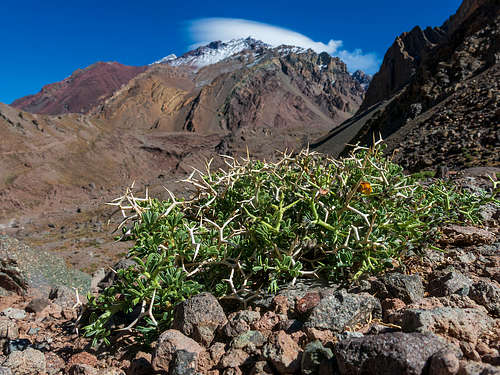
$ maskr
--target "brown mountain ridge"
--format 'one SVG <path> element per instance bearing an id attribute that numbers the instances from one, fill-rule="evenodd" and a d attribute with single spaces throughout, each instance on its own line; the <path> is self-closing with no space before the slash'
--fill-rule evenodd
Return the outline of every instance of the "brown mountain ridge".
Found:
<path id="1" fill-rule="evenodd" d="M 405 167 L 413 171 L 444 166 L 453 169 L 478 166 L 500 166 L 500 93 L 499 89 L 500 37 L 500 5 L 498 1 L 486 0 L 465 0 L 455 15 L 438 28 L 414 28 L 411 32 L 402 34 L 388 50 L 380 70 L 374 77 L 358 114 L 313 144 L 318 150 L 338 154 L 344 152 L 346 144 L 367 143 L 380 134 L 388 143 L 387 153 L 395 153 L 395 159 Z"/>

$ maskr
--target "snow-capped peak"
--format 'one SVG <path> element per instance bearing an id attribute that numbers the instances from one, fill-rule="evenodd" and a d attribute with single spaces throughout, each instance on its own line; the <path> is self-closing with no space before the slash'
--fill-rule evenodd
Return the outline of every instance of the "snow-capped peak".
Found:
<path id="1" fill-rule="evenodd" d="M 248 37 L 246 38 L 235 39 L 227 42 L 218 41 L 212 42 L 204 46 L 199 47 L 192 51 L 186 53 L 180 57 L 176 57 L 174 55 L 170 55 L 154 63 L 165 63 L 174 66 L 187 65 L 199 68 L 219 62 L 227 58 L 246 50 L 250 50 L 254 51 L 260 48 L 270 48 L 271 46 L 263 42 Z M 169 56 L 174 56 L 173 59 Z"/>
<path id="2" fill-rule="evenodd" d="M 171 54 L 167 56 L 151 64 L 151 65 L 155 64 L 159 64 L 166 63 L 169 61 L 175 60 L 178 57 L 174 54 Z"/>

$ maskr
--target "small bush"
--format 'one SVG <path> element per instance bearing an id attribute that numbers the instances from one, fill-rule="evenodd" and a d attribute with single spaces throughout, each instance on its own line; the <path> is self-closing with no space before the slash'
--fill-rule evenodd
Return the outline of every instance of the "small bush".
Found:
<path id="1" fill-rule="evenodd" d="M 338 160 L 313 152 L 303 151 L 296 155 L 284 154 L 274 163 L 255 160 L 226 158 L 227 170 L 211 171 L 209 162 L 205 172 L 196 171 L 184 181 L 198 190 L 191 200 L 179 200 L 170 193 L 170 200 L 162 201 L 147 197 L 139 199 L 130 190 L 114 202 L 127 216 L 122 224 L 123 240 L 135 241 L 128 255 L 136 261 L 135 267 L 118 271 L 115 283 L 96 297 L 89 296 L 90 322 L 85 328 L 86 335 L 108 343 L 112 330 L 118 328 L 117 316 L 140 310 L 138 317 L 124 329 L 134 332 L 148 342 L 171 323 L 174 305 L 202 291 L 208 291 L 223 299 L 234 299 L 246 303 L 263 291 L 276 292 L 281 285 L 294 282 L 299 278 L 322 278 L 334 281 L 351 281 L 364 275 L 381 272 L 401 261 L 410 250 L 414 252 L 437 236 L 436 228 L 447 222 L 478 222 L 478 209 L 486 201 L 486 197 L 477 197 L 441 180 L 425 186 L 416 182 L 415 177 L 405 175 L 401 167 L 382 156 L 382 146 L 378 144 L 370 149 L 357 147 L 350 157 Z"/>

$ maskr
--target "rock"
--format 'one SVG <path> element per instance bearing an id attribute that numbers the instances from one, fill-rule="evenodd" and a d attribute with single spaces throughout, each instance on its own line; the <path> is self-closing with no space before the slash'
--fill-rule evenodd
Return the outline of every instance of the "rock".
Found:
<path id="1" fill-rule="evenodd" d="M 170 369 L 169 374 L 172 375 L 193 375 L 196 373 L 197 361 L 197 355 L 198 354 L 183 350 L 179 350 L 175 352 L 173 361 L 170 365 Z"/>
<path id="2" fill-rule="evenodd" d="M 336 334 L 336 338 L 340 341 L 345 340 L 352 338 L 359 338 L 364 336 L 363 333 L 359 332 L 345 331 L 344 332 Z"/>
<path id="3" fill-rule="evenodd" d="M 331 342 L 335 342 L 336 341 L 336 337 L 335 333 L 330 330 L 322 330 L 310 327 L 306 327 L 305 332 L 309 340 L 322 342 L 324 345 Z"/>
<path id="4" fill-rule="evenodd" d="M 196 356 L 204 350 L 197 342 L 178 331 L 173 329 L 171 329 L 162 333 L 159 338 L 156 346 L 153 352 L 152 361 L 153 368 L 157 371 L 169 371 L 169 364 L 173 359 L 176 352 L 180 350 L 183 350 L 187 352 L 194 353 Z"/>
<path id="5" fill-rule="evenodd" d="M 263 349 L 263 356 L 270 361 L 277 371 L 281 374 L 285 374 L 294 373 L 300 369 L 301 351 L 297 343 L 294 342 L 292 338 L 283 331 L 279 331 L 273 333 L 270 337 L 268 342 Z"/>
<path id="6" fill-rule="evenodd" d="M 468 362 L 462 361 L 458 375 L 500 375 L 500 368 L 496 367 L 486 364 L 475 362 Z"/>
<path id="7" fill-rule="evenodd" d="M 287 314 L 289 305 L 288 304 L 288 298 L 282 295 L 277 295 L 277 296 L 273 298 L 272 303 L 273 308 L 276 313 L 279 314 Z"/>
<path id="8" fill-rule="evenodd" d="M 313 341 L 306 346 L 304 351 L 302 355 L 301 364 L 302 374 L 307 375 L 319 374 L 319 369 L 322 362 L 326 362 L 332 358 L 333 356 L 331 349 L 324 347 L 320 341 Z"/>
<path id="9" fill-rule="evenodd" d="M 21 320 L 25 318 L 26 316 L 26 312 L 23 310 L 18 309 L 10 307 L 1 312 L 2 314 L 3 315 L 11 319 L 17 320 Z"/>
<path id="10" fill-rule="evenodd" d="M 308 293 L 303 297 L 297 300 L 295 305 L 295 309 L 298 314 L 303 315 L 307 314 L 309 312 L 319 304 L 321 300 L 320 294 L 317 292 L 312 292 Z"/>
<path id="11" fill-rule="evenodd" d="M 440 242 L 445 244 L 457 246 L 465 246 L 485 244 L 490 244 L 494 242 L 495 238 L 494 234 L 484 229 L 468 226 L 453 225 L 449 225 L 443 228 L 442 227 L 443 236 L 440 240 Z"/>
<path id="12" fill-rule="evenodd" d="M 490 330 L 494 323 L 492 318 L 480 310 L 468 308 L 463 309 L 446 307 L 427 310 L 421 309 L 410 309 L 403 311 L 402 328 L 404 332 L 432 332 L 451 337 L 460 340 L 475 343 L 480 336 Z"/>
<path id="13" fill-rule="evenodd" d="M 458 373 L 460 367 L 459 360 L 456 355 L 452 350 L 442 350 L 433 355 L 430 362 L 429 375 L 454 375 Z"/>
<path id="14" fill-rule="evenodd" d="M 363 110 L 385 99 L 387 99 L 409 82 L 417 69 L 422 58 L 433 46 L 435 42 L 445 38 L 444 33 L 438 28 L 433 29 L 429 28 L 423 30 L 417 26 L 409 32 L 405 32 L 396 38 L 393 44 L 387 51 L 378 73 L 374 76 L 366 94 L 362 107 Z"/>
<path id="15" fill-rule="evenodd" d="M 428 288 L 430 294 L 434 296 L 439 297 L 447 296 L 453 294 L 457 294 L 465 296 L 469 294 L 470 286 L 472 285 L 472 281 L 467 277 L 460 272 L 453 270 L 446 273 L 442 276 L 435 279 L 430 282 Z"/>
<path id="16" fill-rule="evenodd" d="M 35 298 L 25 307 L 25 311 L 31 313 L 38 313 L 42 311 L 43 309 L 49 305 L 49 300 L 45 298 Z"/>
<path id="17" fill-rule="evenodd" d="M 237 367 L 235 368 L 231 367 L 223 370 L 222 375 L 243 375 L 243 372 Z"/>
<path id="18" fill-rule="evenodd" d="M 479 212 L 480 215 L 484 221 L 484 222 L 489 223 L 493 223 L 498 220 L 500 219 L 500 209 L 497 204 L 496 206 L 494 203 L 488 203 L 481 207 L 481 208 Z"/>
<path id="19" fill-rule="evenodd" d="M 214 368 L 217 365 L 224 354 L 225 352 L 225 345 L 222 343 L 217 342 L 217 343 L 212 344 L 208 351 L 212 360 L 214 364 Z"/>
<path id="20" fill-rule="evenodd" d="M 205 346 L 209 346 L 213 340 L 217 329 L 222 327 L 227 323 L 227 319 L 221 306 L 215 297 L 209 293 L 202 293 L 182 302 L 176 306 L 174 314 L 174 320 L 172 325 L 172 329 L 176 329 Z"/>
<path id="21" fill-rule="evenodd" d="M 303 279 L 292 285 L 291 284 L 280 287 L 279 294 L 277 295 L 283 296 L 287 298 L 289 307 L 296 306 L 296 301 L 302 299 L 307 293 L 318 293 L 321 299 L 322 298 L 332 294 L 338 289 L 338 285 L 323 280 L 307 279 Z M 267 310 L 272 309 L 275 296 L 263 294 L 263 295 L 252 301 L 252 305 Z"/>
<path id="22" fill-rule="evenodd" d="M 254 352 L 258 348 L 262 347 L 266 341 L 266 337 L 262 333 L 258 331 L 248 331 L 238 336 L 232 341 L 231 346 L 232 348 L 245 350 L 250 353 Z"/>
<path id="23" fill-rule="evenodd" d="M 473 361 L 481 362 L 481 358 L 479 354 L 476 350 L 474 345 L 468 342 L 460 342 L 460 348 L 464 356 L 469 359 Z"/>
<path id="24" fill-rule="evenodd" d="M 120 369 L 113 367 L 109 368 L 107 368 L 99 370 L 97 375 L 125 375 L 125 373 Z"/>
<path id="25" fill-rule="evenodd" d="M 438 338 L 433 335 L 428 334 L 395 332 L 371 336 L 365 336 L 361 338 L 354 338 L 342 341 L 335 345 L 333 350 L 340 373 L 352 375 L 360 374 L 367 375 L 390 374 L 421 375 L 429 360 L 432 356 L 445 346 Z"/>
<path id="26" fill-rule="evenodd" d="M 302 330 L 303 326 L 304 325 L 302 321 L 295 319 L 289 319 L 287 320 L 281 321 L 275 326 L 276 330 L 282 330 L 286 332 L 287 334 L 291 334 Z"/>
<path id="27" fill-rule="evenodd" d="M 397 298 L 386 298 L 388 299 L 384 299 L 381 303 L 383 313 L 383 317 L 384 321 L 392 323 L 394 323 L 392 320 L 392 316 L 405 307 L 406 305 L 403 301 Z"/>
<path id="28" fill-rule="evenodd" d="M 319 304 L 314 308 L 305 324 L 305 327 L 326 330 L 330 330 L 336 332 L 342 332 L 348 327 L 354 326 L 359 323 L 365 323 L 371 317 L 381 317 L 381 309 L 380 302 L 375 298 L 367 293 L 355 294 L 350 294 L 344 291 L 338 291 L 334 295 L 323 298 Z"/>
<path id="29" fill-rule="evenodd" d="M 49 298 L 53 303 L 58 305 L 64 308 L 67 307 L 73 307 L 76 302 L 76 294 L 75 290 L 65 286 L 58 286 L 51 289 L 49 293 Z"/>
<path id="30" fill-rule="evenodd" d="M 40 327 L 30 327 L 28 331 L 27 332 L 28 335 L 34 335 L 38 334 L 39 330 L 40 332 Z"/>
<path id="31" fill-rule="evenodd" d="M 254 365 L 249 374 L 250 375 L 273 375 L 274 373 L 270 365 L 265 361 L 259 361 L 254 364 Z"/>
<path id="32" fill-rule="evenodd" d="M 238 368 L 247 362 L 250 356 L 247 352 L 241 349 L 236 349 L 232 348 L 221 358 L 220 364 L 222 368 Z"/>
<path id="33" fill-rule="evenodd" d="M 3 365 L 9 368 L 17 375 L 28 375 L 45 372 L 46 368 L 46 363 L 45 358 L 43 353 L 39 351 L 32 348 L 28 348 L 23 351 L 15 351 L 10 354 L 7 358 Z"/>
<path id="34" fill-rule="evenodd" d="M 469 293 L 469 297 L 477 303 L 484 306 L 492 315 L 496 317 L 500 317 L 500 288 L 495 285 L 494 283 L 482 280 L 473 284 Z"/>
<path id="35" fill-rule="evenodd" d="M 106 277 L 107 276 L 104 268 L 99 268 L 99 269 L 95 271 L 92 275 L 90 286 L 90 290 L 99 292 L 99 285 Z"/>
<path id="36" fill-rule="evenodd" d="M 0 339 L 4 339 L 6 338 L 12 340 L 17 338 L 19 334 L 18 328 L 15 322 L 6 317 L 0 317 Z"/>
<path id="37" fill-rule="evenodd" d="M 6 354 L 9 354 L 16 351 L 23 351 L 27 349 L 31 344 L 30 340 L 26 339 L 17 339 L 13 340 L 9 340 L 9 341 L 5 348 Z"/>
<path id="38" fill-rule="evenodd" d="M 69 369 L 74 365 L 85 365 L 89 367 L 93 367 L 97 366 L 97 360 L 96 356 L 90 353 L 86 352 L 80 352 L 71 356 L 68 361 L 66 365 L 66 371 L 69 372 Z"/>
<path id="39" fill-rule="evenodd" d="M 372 288 L 371 292 L 379 298 L 381 299 L 390 298 L 397 298 L 408 304 L 416 302 L 424 297 L 425 290 L 420 277 L 418 274 L 408 275 L 397 273 L 385 274 L 382 278 L 381 278 L 372 282 Z"/>
<path id="40" fill-rule="evenodd" d="M 490 364 L 494 366 L 500 367 L 500 355 L 498 355 L 498 351 L 496 355 L 488 354 L 487 354 L 482 357 L 482 362 Z"/>
<path id="41" fill-rule="evenodd" d="M 154 370 L 152 366 L 150 361 L 149 361 L 145 358 L 135 358 L 131 363 L 130 367 L 127 371 L 128 374 L 135 375 L 148 375 L 154 373 Z"/>
<path id="42" fill-rule="evenodd" d="M 229 338 L 238 336 L 240 334 L 250 330 L 250 326 L 261 318 L 260 313 L 256 311 L 246 310 L 231 313 L 228 317 L 228 321 L 223 328 L 223 333 Z"/>
<path id="43" fill-rule="evenodd" d="M 11 369 L 3 366 L 0 366 L 0 375 L 12 375 L 12 373 Z"/>
<path id="44" fill-rule="evenodd" d="M 287 320 L 285 316 L 276 314 L 276 313 L 272 311 L 267 311 L 269 312 L 264 313 L 260 319 L 252 324 L 251 327 L 253 330 L 262 331 L 270 331 L 274 329 L 274 327 L 282 321 Z"/>
<path id="45" fill-rule="evenodd" d="M 198 355 L 197 362 L 197 366 L 196 368 L 199 373 L 204 374 L 208 372 L 213 368 L 217 366 L 216 362 L 212 360 L 210 351 L 203 351 Z"/>
<path id="46" fill-rule="evenodd" d="M 4 291 L 2 294 L 6 295 L 11 292 L 15 293 L 19 295 L 24 295 L 28 287 L 28 282 L 25 274 L 20 269 L 16 260 L 11 258 L 8 253 L 4 254 L 0 253 L 0 289 Z"/>
<path id="47" fill-rule="evenodd" d="M 75 364 L 70 367 L 70 368 L 68 372 L 69 375 L 98 375 L 98 370 L 95 368 L 91 366 L 83 364 Z"/>

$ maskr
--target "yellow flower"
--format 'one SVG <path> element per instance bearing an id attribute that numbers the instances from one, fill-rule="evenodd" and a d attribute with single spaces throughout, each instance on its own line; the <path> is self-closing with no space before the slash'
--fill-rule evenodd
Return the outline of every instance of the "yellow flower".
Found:
<path id="1" fill-rule="evenodd" d="M 359 187 L 358 190 L 359 191 L 363 194 L 367 195 L 373 192 L 370 182 L 361 182 Z"/>

